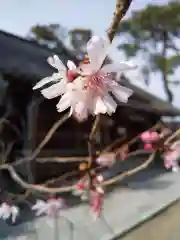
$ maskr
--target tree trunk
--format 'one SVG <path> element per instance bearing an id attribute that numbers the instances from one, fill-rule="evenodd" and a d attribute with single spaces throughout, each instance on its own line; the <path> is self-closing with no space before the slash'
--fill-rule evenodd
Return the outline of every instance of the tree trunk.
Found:
<path id="1" fill-rule="evenodd" d="M 164 31 L 163 34 L 163 43 L 162 56 L 164 60 L 164 62 L 162 72 L 162 78 L 165 92 L 167 96 L 169 102 L 172 103 L 173 99 L 173 95 L 168 85 L 168 79 L 167 64 L 166 55 L 167 57 L 167 45 L 168 35 L 167 31 Z"/>

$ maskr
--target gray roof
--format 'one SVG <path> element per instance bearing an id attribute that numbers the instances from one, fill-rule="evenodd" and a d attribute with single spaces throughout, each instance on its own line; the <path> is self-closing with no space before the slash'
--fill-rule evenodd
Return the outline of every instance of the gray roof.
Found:
<path id="1" fill-rule="evenodd" d="M 52 74 L 53 70 L 49 65 L 46 60 L 49 56 L 53 54 L 51 50 L 44 46 L 39 45 L 38 43 L 21 38 L 9 33 L 0 30 L 0 72 L 14 75 L 20 77 L 25 80 L 29 80 L 32 85 L 40 79 L 44 77 Z M 132 106 L 138 105 L 137 108 L 142 99 L 142 106 L 145 108 L 149 107 L 152 110 L 162 114 L 173 115 L 180 115 L 180 110 L 174 107 L 169 103 L 160 99 L 149 93 L 139 88 L 132 84 L 124 77 L 122 77 L 122 84 L 134 90 L 135 94 L 134 93 L 135 99 L 141 100 L 137 102 L 138 101 L 129 101 Z M 60 57 L 62 61 L 66 63 L 69 58 L 77 63 L 77 60 L 73 54 L 65 48 L 62 43 L 62 48 L 60 52 L 56 52 Z"/>
<path id="2" fill-rule="evenodd" d="M 46 60 L 49 56 L 53 54 L 51 50 L 44 46 L 42 46 L 37 43 L 33 41 L 27 40 L 9 33 L 3 32 L 5 31 L 0 31 L 0 70 L 1 72 L 15 75 L 24 77 L 26 79 L 30 79 L 36 81 L 41 78 L 46 76 L 52 74 L 52 68 L 48 64 Z M 69 59 L 75 59 L 69 51 L 62 45 L 62 50 L 57 54 L 60 55 L 63 62 L 65 62 Z"/>
<path id="3" fill-rule="evenodd" d="M 124 86 L 128 87 L 133 90 L 135 94 L 138 99 L 138 101 L 142 101 L 141 103 L 141 107 L 145 108 L 149 108 L 149 110 L 151 109 L 152 111 L 166 115 L 173 116 L 180 116 L 180 109 L 175 107 L 170 103 L 167 101 L 163 100 L 148 92 L 138 87 L 131 83 L 130 82 L 125 76 L 122 76 L 121 78 L 121 82 Z M 130 99 L 130 103 L 134 104 L 133 103 L 138 105 L 137 101 L 131 101 Z"/>

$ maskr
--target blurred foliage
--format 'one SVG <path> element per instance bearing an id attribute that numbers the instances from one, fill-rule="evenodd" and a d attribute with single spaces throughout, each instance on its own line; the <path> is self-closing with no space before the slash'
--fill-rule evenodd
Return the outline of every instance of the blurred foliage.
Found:
<path id="1" fill-rule="evenodd" d="M 65 39 L 67 34 L 66 33 L 66 29 L 64 28 L 59 24 L 50 24 L 46 25 L 37 25 L 32 27 L 29 32 L 28 37 L 29 40 L 33 40 L 37 42 L 42 45 L 44 45 L 54 50 L 61 52 L 61 51 L 63 48 L 64 47 L 63 42 Z"/>
<path id="2" fill-rule="evenodd" d="M 83 58 L 83 57 L 86 53 L 86 45 L 87 41 L 91 38 L 93 32 L 89 29 L 82 29 L 78 28 L 68 31 L 59 24 L 49 24 L 47 25 L 37 25 L 32 27 L 29 32 L 28 37 L 30 40 L 38 41 L 37 42 L 50 48 L 57 51 L 61 51 L 62 47 L 63 48 L 65 40 L 69 40 L 72 51 L 76 56 L 79 56 L 79 58 Z"/>
<path id="3" fill-rule="evenodd" d="M 144 9 L 139 11 L 135 11 L 129 19 L 125 20 L 121 23 L 117 32 L 117 36 L 122 36 L 122 34 L 126 36 L 127 42 L 119 45 L 118 48 L 119 50 L 124 52 L 127 57 L 135 57 L 138 53 L 145 54 L 148 60 L 142 68 L 142 72 L 145 76 L 146 85 L 148 83 L 147 78 L 151 71 L 156 71 L 161 72 L 163 81 L 164 89 L 167 95 L 169 101 L 173 101 L 173 96 L 168 85 L 173 83 L 173 81 L 169 81 L 169 75 L 172 75 L 180 64 L 180 50 L 175 42 L 180 36 L 180 2 L 172 1 L 165 5 L 149 5 Z M 178 81 L 174 81 L 174 84 L 178 84 Z"/>
<path id="4" fill-rule="evenodd" d="M 92 36 L 92 31 L 88 29 L 84 29 L 76 28 L 77 29 L 73 29 L 70 31 L 69 32 L 70 41 L 73 48 L 78 54 L 82 53 L 82 54 L 86 52 L 86 45 L 89 40 Z"/>

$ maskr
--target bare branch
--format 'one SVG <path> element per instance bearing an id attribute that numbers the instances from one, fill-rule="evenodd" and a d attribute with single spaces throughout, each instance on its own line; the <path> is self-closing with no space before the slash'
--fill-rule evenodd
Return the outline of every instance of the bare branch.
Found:
<path id="1" fill-rule="evenodd" d="M 40 152 L 43 147 L 47 144 L 59 127 L 61 125 L 69 118 L 69 114 L 70 113 L 64 115 L 64 116 L 54 123 L 50 130 L 48 131 L 44 139 L 43 140 L 37 147 L 33 152 L 32 155 L 24 158 L 19 159 L 18 162 L 15 162 L 15 165 L 18 165 L 25 161 L 30 161 L 34 159 Z"/>
<path id="2" fill-rule="evenodd" d="M 47 193 L 54 194 L 56 193 L 67 192 L 71 191 L 75 188 L 72 186 L 57 188 L 49 188 L 43 185 L 37 184 L 38 185 L 32 184 L 30 184 L 23 180 L 17 173 L 13 167 L 7 164 L 3 164 L 5 165 L 0 166 L 0 170 L 7 170 L 10 174 L 13 180 L 19 184 L 22 187 L 26 189 L 32 190 L 33 191 L 37 191 Z"/>
<path id="3" fill-rule="evenodd" d="M 119 23 L 121 20 L 125 15 L 128 9 L 129 8 L 132 1 L 133 0 L 117 0 L 116 3 L 116 8 L 115 10 L 113 19 L 111 24 L 108 30 L 108 37 L 111 43 L 115 35 L 117 29 L 119 25 Z"/>
<path id="4" fill-rule="evenodd" d="M 88 161 L 89 159 L 89 157 L 87 156 L 82 157 L 78 156 L 76 157 L 48 157 L 36 158 L 36 161 L 40 163 L 50 162 L 63 163 L 77 162 Z"/>
<path id="5" fill-rule="evenodd" d="M 11 141 L 13 142 L 8 143 L 7 147 L 5 151 L 2 155 L 2 163 L 5 163 L 6 162 L 9 155 L 15 143 L 15 141 Z"/>
<path id="6" fill-rule="evenodd" d="M 153 152 L 150 156 L 144 163 L 137 167 L 131 170 L 124 172 L 119 175 L 114 177 L 109 180 L 103 182 L 102 185 L 105 186 L 112 184 L 125 178 L 126 177 L 132 176 L 133 175 L 140 171 L 144 170 L 146 168 L 151 164 L 154 159 L 155 155 L 156 152 Z"/>

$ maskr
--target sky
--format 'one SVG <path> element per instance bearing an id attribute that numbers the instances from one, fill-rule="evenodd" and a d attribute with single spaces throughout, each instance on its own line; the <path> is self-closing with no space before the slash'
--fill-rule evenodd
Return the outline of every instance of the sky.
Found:
<path id="1" fill-rule="evenodd" d="M 26 36 L 31 26 L 38 24 L 59 23 L 67 29 L 71 29 L 75 27 L 89 28 L 93 30 L 94 34 L 99 35 L 104 35 L 107 29 L 110 24 L 115 5 L 116 0 L 49 0 L 51 1 L 43 0 L 6 0 L 2 1 L 0 11 L 0 29 L 14 34 L 22 36 Z M 142 81 L 142 76 L 138 70 L 136 73 L 129 74 L 133 83 L 151 92 L 165 99 L 165 95 L 162 86 L 161 81 L 158 74 L 154 74 L 150 87 L 147 89 L 147 88 Z M 140 9 L 144 7 L 148 4 L 163 4 L 168 2 L 168 0 L 133 0 L 129 10 L 127 16 L 130 16 L 133 10 Z M 116 40 L 111 47 L 110 55 L 114 61 L 121 61 L 125 60 L 122 55 L 116 49 Z M 180 97 L 178 93 L 180 89 L 174 89 L 175 97 L 175 105 L 180 106 Z M 144 59 L 136 59 L 139 65 Z"/>

